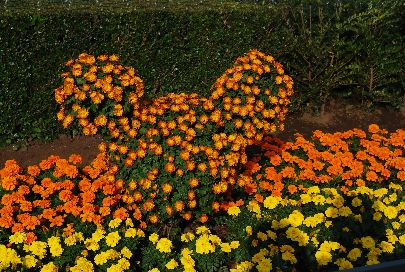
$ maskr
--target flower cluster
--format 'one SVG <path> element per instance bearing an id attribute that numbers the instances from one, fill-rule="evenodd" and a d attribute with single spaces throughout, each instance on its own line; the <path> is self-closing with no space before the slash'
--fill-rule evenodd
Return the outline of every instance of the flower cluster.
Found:
<path id="1" fill-rule="evenodd" d="M 144 93 L 144 87 L 142 79 L 138 76 L 134 68 L 119 64 L 119 57 L 116 55 L 106 56 L 108 55 L 93 56 L 82 52 L 76 60 L 70 59 L 65 66 L 70 70 L 60 74 L 63 79 L 63 84 L 55 90 L 55 101 L 62 106 L 57 115 L 58 120 L 62 122 L 63 125 L 66 129 L 75 119 L 79 123 L 85 135 L 94 135 L 98 133 L 106 136 L 110 134 L 114 137 L 119 137 L 120 131 L 115 127 L 117 123 L 122 123 L 123 118 L 127 117 L 132 115 L 132 110 L 139 107 L 139 101 Z"/>
<path id="2" fill-rule="evenodd" d="M 291 77 L 285 75 L 282 65 L 269 56 L 256 50 L 251 50 L 244 56 L 237 59 L 233 67 L 227 70 L 212 86 L 210 96 L 206 98 L 193 94 L 171 94 L 140 104 L 143 93 L 142 81 L 136 76 L 134 69 L 116 64 L 118 56 L 96 56 L 81 54 L 78 59 L 67 63 L 71 71 L 63 74 L 64 85 L 55 90 L 56 101 L 61 104 L 63 112 L 70 108 L 79 114 L 73 114 L 88 131 L 96 132 L 97 127 L 106 128 L 101 133 L 105 141 L 98 148 L 107 153 L 111 164 L 117 167 L 117 178 L 122 181 L 121 191 L 124 195 L 123 200 L 138 212 L 136 218 L 154 224 L 182 219 L 189 221 L 193 218 L 205 223 L 218 209 L 218 204 L 228 197 L 235 183 L 239 166 L 247 161 L 246 146 L 263 138 L 266 133 L 275 132 L 277 128 L 283 129 L 283 123 L 290 102 L 289 97 L 293 94 Z M 105 93 L 109 99 L 88 100 L 79 104 L 77 100 L 85 91 Z M 88 113 L 94 110 L 102 114 L 93 118 L 95 125 L 88 121 Z M 66 114 L 61 112 L 59 119 L 66 123 Z M 122 91 L 124 87 L 136 89 L 128 92 Z M 210 188 L 212 193 L 207 195 L 206 188 Z"/>
<path id="3" fill-rule="evenodd" d="M 294 142 L 285 142 L 275 137 L 268 137 L 260 143 L 261 153 L 257 155 L 244 166 L 245 170 L 237 182 L 241 186 L 245 188 L 245 192 L 255 196 L 256 200 L 262 202 L 264 193 L 269 191 L 273 195 L 287 195 L 296 199 L 298 194 L 306 192 L 306 187 L 314 185 L 331 183 L 335 186 L 339 186 L 342 191 L 346 191 L 357 186 L 371 186 L 376 189 L 386 182 L 394 180 L 405 181 L 405 169 L 404 150 L 405 134 L 403 130 L 398 130 L 392 134 L 374 124 L 369 126 L 368 133 L 359 129 L 354 129 L 344 132 L 338 132 L 333 134 L 314 131 L 312 139 L 308 140 L 298 133 Z"/>
<path id="4" fill-rule="evenodd" d="M 263 190 L 259 176 L 255 176 L 258 185 L 256 193 L 239 195 L 240 200 L 218 203 L 217 209 L 228 212 L 215 215 L 216 223 L 192 224 L 179 229 L 177 225 L 167 225 L 151 230 L 146 223 L 138 219 L 140 212 L 137 206 L 123 199 L 128 195 L 122 190 L 123 181 L 116 178 L 118 168 L 110 165 L 105 154 L 101 153 L 90 165 L 80 166 L 81 157 L 73 154 L 67 161 L 53 155 L 39 164 L 22 169 L 13 161 L 8 161 L 0 171 L 1 185 L 0 198 L 1 252 L 0 270 L 33 269 L 37 271 L 57 271 L 61 266 L 73 271 L 124 271 L 138 268 L 142 271 L 203 271 L 224 266 L 233 271 L 270 271 L 277 268 L 297 268 L 305 266 L 312 271 L 329 271 L 373 264 L 402 256 L 405 251 L 405 216 L 404 185 L 401 173 L 404 169 L 405 132 L 401 130 L 389 134 L 372 124 L 367 132 L 355 130 L 334 134 L 326 134 L 316 131 L 312 140 L 306 140 L 298 135 L 295 142 L 284 143 L 274 138 L 266 137 L 262 145 L 264 149 L 275 153 L 258 154 L 262 166 L 270 167 L 268 162 L 278 154 L 281 161 L 273 160 L 271 167 L 283 166 L 288 167 L 287 159 L 298 176 L 307 169 L 293 164 L 301 162 L 307 168 L 312 157 L 322 154 L 330 161 L 322 161 L 329 167 L 333 167 L 333 158 L 337 156 L 342 164 L 344 158 L 351 159 L 350 166 L 344 164 L 344 171 L 335 176 L 326 169 L 324 174 L 332 177 L 326 183 L 309 179 L 295 180 L 291 177 L 281 177 L 279 183 L 288 188 L 294 182 L 298 191 L 284 190 Z M 355 158 L 362 155 L 367 161 L 357 159 L 365 165 L 361 173 L 356 172 L 356 181 L 349 185 L 343 176 L 357 166 Z M 386 179 L 380 177 L 376 180 L 367 179 L 368 172 L 377 167 L 379 162 L 392 174 Z M 249 172 L 251 176 L 260 175 L 254 170 L 253 162 L 249 162 L 238 181 L 245 180 Z M 339 157 L 342 147 L 345 151 L 345 157 Z M 275 178 L 281 169 L 275 168 Z M 280 144 L 277 150 L 275 143 Z"/>

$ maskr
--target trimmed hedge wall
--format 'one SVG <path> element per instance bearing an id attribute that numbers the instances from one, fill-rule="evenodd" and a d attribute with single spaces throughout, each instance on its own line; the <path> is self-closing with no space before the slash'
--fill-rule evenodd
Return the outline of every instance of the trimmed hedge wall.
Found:
<path id="1" fill-rule="evenodd" d="M 320 1 L 289 0 L 285 1 L 226 1 L 221 5 L 191 5 L 184 4 L 167 8 L 139 8 L 135 5 L 122 5 L 123 9 L 115 7 L 99 9 L 73 9 L 74 2 L 71 7 L 37 10 L 33 8 L 22 9 L 1 7 L 0 19 L 0 145 L 33 139 L 51 140 L 63 131 L 56 121 L 56 105 L 53 98 L 53 89 L 60 83 L 59 74 L 63 69 L 62 63 L 84 51 L 93 54 L 119 54 L 124 63 L 138 68 L 139 73 L 145 81 L 146 97 L 151 97 L 173 91 L 207 93 L 212 83 L 232 62 L 235 57 L 253 48 L 272 54 L 284 64 L 287 72 L 294 78 L 297 96 L 292 110 L 299 110 L 308 106 L 319 110 L 330 97 L 339 96 L 357 99 L 367 105 L 383 103 L 400 108 L 404 96 L 405 58 L 404 36 L 405 32 L 405 15 L 403 1 L 340 1 L 336 3 Z M 69 132 L 75 134 L 76 127 Z"/>

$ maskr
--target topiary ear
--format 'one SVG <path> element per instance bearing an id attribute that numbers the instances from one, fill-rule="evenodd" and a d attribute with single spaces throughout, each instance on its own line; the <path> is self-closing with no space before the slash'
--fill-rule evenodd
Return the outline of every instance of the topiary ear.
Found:
<path id="1" fill-rule="evenodd" d="M 116 55 L 107 56 L 107 55 L 94 56 L 86 53 L 81 53 L 77 59 L 69 60 L 66 64 L 68 71 L 62 73 L 63 84 L 55 90 L 55 98 L 60 107 L 57 117 L 66 129 L 72 122 L 76 121 L 82 126 L 84 135 L 93 135 L 97 133 L 101 134 L 104 138 L 112 136 L 112 138 L 122 136 L 118 128 L 121 127 L 124 132 L 132 115 L 134 109 L 138 109 L 140 100 L 144 93 L 144 85 L 142 80 L 137 74 L 136 70 L 132 67 L 123 65 L 119 63 L 119 57 Z"/>
<path id="2" fill-rule="evenodd" d="M 234 130 L 249 139 L 249 144 L 253 143 L 254 139 L 259 140 L 267 133 L 274 132 L 278 129 L 283 130 L 285 117 L 290 103 L 289 99 L 293 92 L 293 82 L 290 76 L 284 74 L 283 66 L 272 57 L 257 50 L 250 50 L 246 55 L 238 58 L 232 67 L 226 70 L 224 74 L 219 77 L 212 86 L 208 104 L 214 109 L 221 111 L 225 126 L 232 126 Z"/>

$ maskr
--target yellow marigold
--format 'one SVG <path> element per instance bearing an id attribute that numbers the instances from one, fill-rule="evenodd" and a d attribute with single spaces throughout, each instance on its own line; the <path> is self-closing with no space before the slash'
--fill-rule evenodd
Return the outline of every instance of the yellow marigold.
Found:
<path id="1" fill-rule="evenodd" d="M 265 205 L 263 206 L 269 209 L 273 209 L 276 208 L 280 201 L 281 201 L 281 197 L 268 196 L 268 198 L 267 196 L 263 203 Z"/>
<path id="2" fill-rule="evenodd" d="M 60 243 L 60 238 L 58 237 L 53 236 L 49 238 L 48 239 L 48 243 L 50 250 L 51 255 L 54 257 L 58 257 L 62 255 L 63 251 L 63 249 Z"/>
<path id="3" fill-rule="evenodd" d="M 116 228 L 121 224 L 122 220 L 120 218 L 116 218 L 112 220 L 109 222 L 109 227 L 112 228 Z"/>
<path id="4" fill-rule="evenodd" d="M 289 215 L 288 219 L 291 226 L 296 227 L 300 226 L 303 223 L 304 219 L 304 215 L 300 212 L 298 210 L 295 210 Z"/>
<path id="5" fill-rule="evenodd" d="M 220 244 L 221 248 L 222 253 L 223 252 L 230 253 L 232 249 L 231 248 L 230 244 L 228 243 L 222 243 Z"/>
<path id="6" fill-rule="evenodd" d="M 12 244 L 19 244 L 23 243 L 26 239 L 26 234 L 23 232 L 18 232 L 14 233 L 15 234 L 9 236 L 9 242 Z"/>
<path id="7" fill-rule="evenodd" d="M 10 267 L 14 267 L 22 262 L 16 251 L 14 249 L 8 248 L 4 245 L 1 245 L 0 243 L 0 257 L 1 255 L 0 262 L 0 269 L 5 270 Z"/>
<path id="8" fill-rule="evenodd" d="M 352 248 L 354 249 L 350 250 L 347 256 L 349 260 L 354 261 L 355 261 L 360 257 L 362 252 L 361 253 L 361 249 L 357 248 Z"/>
<path id="9" fill-rule="evenodd" d="M 238 216 L 239 213 L 241 212 L 239 207 L 235 206 L 231 206 L 233 207 L 229 207 L 227 211 L 228 214 L 235 217 Z"/>
<path id="10" fill-rule="evenodd" d="M 128 259 L 130 259 L 131 258 L 133 254 L 129 248 L 125 246 L 125 247 L 122 248 L 121 251 L 122 256 Z"/>
<path id="11" fill-rule="evenodd" d="M 258 272 L 268 272 L 272 270 L 272 264 L 271 260 L 267 258 L 263 258 L 256 266 Z"/>
<path id="12" fill-rule="evenodd" d="M 386 206 L 383 211 L 385 216 L 389 219 L 393 219 L 397 217 L 398 213 L 398 211 L 396 207 L 392 206 Z"/>
<path id="13" fill-rule="evenodd" d="M 257 233 L 257 238 L 261 240 L 262 241 L 266 241 L 268 238 L 266 234 L 260 231 Z"/>
<path id="14" fill-rule="evenodd" d="M 340 258 L 335 261 L 336 266 L 337 264 L 339 268 L 339 270 L 349 269 L 353 268 L 353 266 L 351 262 L 350 261 L 343 258 Z"/>
<path id="15" fill-rule="evenodd" d="M 137 236 L 137 229 L 133 228 L 128 228 L 125 233 L 124 236 L 127 238 L 135 238 L 133 237 Z"/>
<path id="16" fill-rule="evenodd" d="M 328 263 L 332 261 L 332 256 L 330 252 L 324 251 L 318 251 L 315 253 L 315 257 L 319 265 L 323 266 L 328 264 Z"/>
<path id="17" fill-rule="evenodd" d="M 152 233 L 149 237 L 149 241 L 151 241 L 154 245 L 159 239 L 159 235 L 156 233 Z"/>
<path id="18" fill-rule="evenodd" d="M 115 232 L 110 233 L 105 237 L 106 243 L 107 245 L 111 247 L 115 247 L 117 245 L 121 238 L 118 232 L 119 231 L 115 231 Z"/>
<path id="19" fill-rule="evenodd" d="M 58 271 L 58 267 L 52 262 L 49 262 L 49 263 L 45 265 L 41 268 L 40 272 L 56 272 Z"/>
<path id="20" fill-rule="evenodd" d="M 361 241 L 363 248 L 370 249 L 375 247 L 375 243 L 374 239 L 370 236 L 365 236 L 367 237 L 362 237 L 360 241 Z"/>
<path id="21" fill-rule="evenodd" d="M 41 259 L 45 258 L 46 254 L 47 243 L 45 242 L 39 241 L 35 241 L 28 245 L 24 245 L 23 248 L 25 252 L 30 253 L 33 255 L 37 256 L 40 260 Z"/>
<path id="22" fill-rule="evenodd" d="M 181 241 L 184 242 L 189 242 L 193 240 L 194 240 L 195 236 L 192 232 L 185 232 L 187 233 L 183 233 L 181 236 Z"/>
<path id="23" fill-rule="evenodd" d="M 251 236 L 252 235 L 252 231 L 253 231 L 251 226 L 246 226 L 245 230 L 248 236 Z"/>
<path id="24" fill-rule="evenodd" d="M 205 226 L 201 226 L 196 229 L 196 234 L 208 234 L 212 232 Z"/>
<path id="25" fill-rule="evenodd" d="M 35 267 L 38 261 L 34 256 L 30 255 L 26 255 L 25 257 L 22 257 L 22 263 L 24 267 L 31 268 Z"/>
<path id="26" fill-rule="evenodd" d="M 200 254 L 206 254 L 210 253 L 215 252 L 215 246 L 212 244 L 210 242 L 207 234 L 204 234 L 196 240 L 196 252 Z"/>
<path id="27" fill-rule="evenodd" d="M 325 215 L 328 217 L 334 218 L 338 217 L 339 213 L 339 210 L 337 208 L 333 207 L 328 207 L 325 212 Z"/>
<path id="28" fill-rule="evenodd" d="M 239 248 L 240 244 L 240 242 L 238 241 L 233 241 L 230 243 L 230 247 L 233 249 L 235 249 Z"/>
<path id="29" fill-rule="evenodd" d="M 390 243 L 385 241 L 382 241 L 379 245 L 379 246 L 383 252 L 392 253 L 393 253 L 394 248 L 393 244 Z"/>
<path id="30" fill-rule="evenodd" d="M 153 268 L 153 269 L 148 270 L 148 272 L 159 272 L 161 271 L 157 268 Z"/>
<path id="31" fill-rule="evenodd" d="M 94 268 L 92 262 L 83 257 L 78 257 L 76 260 L 76 265 L 72 267 L 71 267 L 69 271 L 74 272 L 93 272 L 94 270 Z"/>
<path id="32" fill-rule="evenodd" d="M 253 263 L 249 262 L 250 261 L 247 261 L 243 262 L 239 263 L 241 264 L 237 264 L 235 268 L 231 268 L 230 271 L 231 272 L 245 272 L 250 271 L 253 267 Z"/>
<path id="33" fill-rule="evenodd" d="M 156 249 L 163 253 L 170 253 L 173 246 L 171 240 L 170 240 L 166 238 L 163 238 L 159 239 L 156 245 Z"/>
<path id="34" fill-rule="evenodd" d="M 172 270 L 176 268 L 179 264 L 178 263 L 175 259 L 171 259 L 165 266 L 167 269 Z"/>
<path id="35" fill-rule="evenodd" d="M 398 239 L 399 241 L 402 245 L 405 245 L 405 234 L 400 236 L 399 237 Z"/>

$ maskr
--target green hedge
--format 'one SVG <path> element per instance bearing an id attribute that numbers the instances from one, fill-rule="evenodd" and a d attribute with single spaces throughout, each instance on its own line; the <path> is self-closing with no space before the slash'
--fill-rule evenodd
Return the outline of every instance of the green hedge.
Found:
<path id="1" fill-rule="evenodd" d="M 36 1 L 28 1 L 26 6 L 9 4 L 0 6 L 0 145 L 33 139 L 50 140 L 62 132 L 56 120 L 56 105 L 53 98 L 53 89 L 60 83 L 58 75 L 63 69 L 63 63 L 82 52 L 97 54 L 120 54 L 123 63 L 136 67 L 145 82 L 147 98 L 173 91 L 196 92 L 206 94 L 214 80 L 233 62 L 234 58 L 253 48 L 272 54 L 285 65 L 287 72 L 293 76 L 297 96 L 293 106 L 294 111 L 309 106 L 318 110 L 331 97 L 337 96 L 354 98 L 368 105 L 383 103 L 396 107 L 400 106 L 404 95 L 405 77 L 404 61 L 405 11 L 402 1 L 322 1 L 297 0 L 275 1 L 208 1 L 203 5 L 197 2 L 179 1 L 156 1 L 152 4 L 144 4 L 140 1 L 101 1 L 98 8 L 85 1 L 72 1 L 64 6 L 48 0 L 46 5 L 38 6 Z"/>

